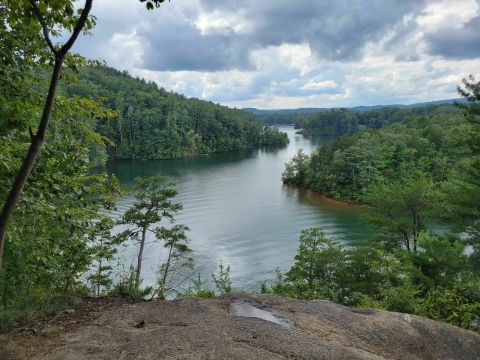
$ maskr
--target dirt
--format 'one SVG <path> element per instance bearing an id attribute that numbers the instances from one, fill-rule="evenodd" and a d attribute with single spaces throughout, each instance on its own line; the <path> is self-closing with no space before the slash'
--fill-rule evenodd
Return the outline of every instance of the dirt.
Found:
<path id="1" fill-rule="evenodd" d="M 201 359 L 472 359 L 480 359 L 480 336 L 475 333 L 442 323 L 411 315 L 367 309 L 355 310 L 326 301 L 302 301 L 272 296 L 243 295 L 239 294 L 204 300 L 194 299 L 167 301 L 131 302 L 123 299 L 87 301 L 46 322 L 36 325 L 35 331 L 24 329 L 5 336 L 0 342 L 0 359 Z M 287 327 L 277 323 L 254 317 L 234 316 L 229 310 L 232 302 L 246 301 L 256 307 L 289 321 L 293 325 Z"/>
<path id="2" fill-rule="evenodd" d="M 42 318 L 32 321 L 29 325 L 15 329 L 4 335 L 0 335 L 0 360 L 23 359 L 30 359 L 41 350 L 53 348 L 61 344 L 61 337 L 59 336 L 65 332 L 72 332 L 82 327 L 92 323 L 104 312 L 111 309 L 117 308 L 125 304 L 139 303 L 140 301 L 122 297 L 111 297 L 107 298 L 78 298 L 73 306 L 68 308 L 51 318 Z"/>

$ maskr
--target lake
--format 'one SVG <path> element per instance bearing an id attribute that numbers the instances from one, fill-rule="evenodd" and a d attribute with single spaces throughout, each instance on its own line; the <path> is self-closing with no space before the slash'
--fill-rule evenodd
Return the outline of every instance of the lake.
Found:
<path id="1" fill-rule="evenodd" d="M 184 209 L 177 217 L 177 222 L 187 225 L 190 229 L 191 246 L 195 265 L 192 275 L 195 279 L 199 272 L 206 281 L 217 270 L 219 262 L 231 266 L 231 275 L 234 289 L 238 291 L 258 291 L 265 280 L 273 279 L 275 268 L 287 269 L 292 265 L 297 249 L 300 230 L 314 226 L 321 227 L 327 234 L 348 246 L 373 236 L 373 230 L 360 219 L 362 208 L 327 201 L 317 194 L 307 190 L 290 187 L 282 184 L 281 177 L 285 165 L 300 148 L 310 154 L 316 147 L 331 141 L 332 137 L 310 139 L 296 133 L 292 126 L 280 126 L 281 130 L 287 132 L 291 142 L 286 148 L 248 150 L 235 153 L 218 154 L 192 159 L 148 161 L 113 161 L 106 164 L 106 170 L 116 175 L 124 186 L 131 185 L 135 177 L 159 174 L 169 177 L 176 183 L 179 194 L 175 200 L 183 204 Z M 143 285 L 153 284 L 159 263 L 163 262 L 164 252 L 161 244 L 150 244 L 146 247 L 144 264 L 142 269 Z M 136 247 L 128 246 L 123 255 L 127 264 L 134 264 Z M 119 201 L 117 215 L 121 214 L 132 203 L 132 198 L 126 197 Z"/>

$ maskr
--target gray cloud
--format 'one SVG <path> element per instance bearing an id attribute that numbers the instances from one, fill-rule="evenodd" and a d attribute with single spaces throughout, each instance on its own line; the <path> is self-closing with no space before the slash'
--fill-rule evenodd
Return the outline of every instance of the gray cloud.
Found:
<path id="1" fill-rule="evenodd" d="M 183 0 L 173 1 L 157 11 L 147 12 L 137 0 L 129 0 L 115 11 L 110 10 L 119 0 L 95 0 L 94 9 L 99 21 L 92 37 L 82 37 L 76 45 L 76 50 L 91 58 L 102 58 L 115 67 L 132 71 L 157 81 L 160 85 L 186 94 L 232 105 L 247 106 L 251 105 L 273 107 L 325 106 L 329 105 L 344 106 L 367 104 L 411 102 L 437 99 L 455 96 L 455 86 L 462 77 L 478 68 L 477 60 L 457 62 L 456 59 L 477 59 L 480 52 L 480 44 L 477 38 L 480 28 L 480 18 L 474 18 L 459 29 L 451 29 L 448 14 L 461 12 L 451 6 L 439 21 L 438 13 L 424 10 L 432 3 L 445 13 L 448 3 L 438 0 L 244 0 Z M 428 16 L 427 26 L 416 20 Z M 468 19 L 468 13 L 463 13 L 460 19 Z"/>
<path id="2" fill-rule="evenodd" d="M 418 12 L 423 9 L 427 1 L 421 0 L 372 0 L 367 2 L 362 0 L 338 0 L 334 1 L 300 0 L 295 1 L 289 0 L 265 1 L 261 2 L 250 0 L 240 2 L 231 0 L 202 0 L 203 7 L 209 11 L 219 10 L 244 13 L 247 20 L 253 23 L 254 28 L 249 40 L 251 44 L 263 46 L 276 45 L 284 43 L 308 43 L 312 49 L 319 57 L 332 60 L 349 60 L 359 57 L 366 42 L 375 41 L 382 37 L 386 31 L 396 25 L 405 15 Z"/>
<path id="3" fill-rule="evenodd" d="M 454 29 L 450 28 L 446 29 L 441 29 L 426 34 L 425 39 L 429 45 L 429 51 L 433 54 L 442 56 L 446 58 L 459 59 L 470 59 L 480 57 L 480 17 L 478 16 L 473 18 L 459 29 Z"/>
<path id="4" fill-rule="evenodd" d="M 202 36 L 197 28 L 190 24 L 185 22 L 168 22 L 154 28 L 155 34 L 150 34 L 146 31 L 139 31 L 138 35 L 149 40 L 149 46 L 146 48 L 144 56 L 144 67 L 154 70 L 163 70 L 174 71 L 183 70 L 206 71 L 224 70 L 233 68 L 244 69 L 249 66 L 247 47 L 241 40 L 236 42 L 233 36 L 216 34 L 206 36 Z"/>
<path id="5" fill-rule="evenodd" d="M 308 43 L 313 52 L 320 58 L 331 60 L 351 60 L 360 58 L 363 47 L 369 41 L 378 41 L 386 31 L 396 25 L 407 14 L 422 10 L 425 0 L 372 0 L 367 3 L 362 0 L 338 0 L 334 2 L 307 0 L 245 1 L 241 2 L 230 0 L 201 0 L 203 13 L 210 14 L 215 11 L 241 17 L 240 21 L 247 21 L 251 28 L 241 33 L 230 32 L 201 34 L 200 30 L 192 23 L 170 18 L 157 22 L 152 33 L 145 30 L 138 33 L 150 43 L 144 57 L 146 68 L 163 71 L 190 70 L 211 71 L 231 69 L 246 69 L 250 67 L 249 54 L 252 49 L 280 45 L 286 43 L 295 44 Z"/>

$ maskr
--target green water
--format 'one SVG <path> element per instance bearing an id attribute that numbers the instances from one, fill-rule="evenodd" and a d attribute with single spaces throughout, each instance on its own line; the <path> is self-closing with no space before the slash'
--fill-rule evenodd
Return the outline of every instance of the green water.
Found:
<path id="1" fill-rule="evenodd" d="M 293 262 L 297 247 L 300 230 L 318 225 L 329 235 L 349 246 L 372 236 L 373 230 L 360 220 L 362 209 L 333 203 L 325 200 L 315 193 L 283 185 L 280 178 L 285 164 L 300 148 L 309 154 L 318 146 L 328 142 L 333 138 L 308 139 L 296 134 L 292 127 L 280 127 L 289 134 L 290 144 L 284 149 L 259 149 L 227 154 L 216 154 L 196 159 L 151 161 L 117 161 L 107 164 L 107 170 L 117 176 L 124 185 L 131 184 L 134 177 L 152 175 L 158 173 L 171 178 L 176 183 L 179 194 L 177 200 L 183 203 L 184 209 L 176 219 L 190 227 L 191 248 L 194 252 L 195 269 L 191 273 L 193 277 L 199 272 L 205 280 L 216 270 L 220 261 L 231 266 L 233 286 L 238 291 L 258 291 L 263 280 L 272 279 L 275 268 L 288 269 Z M 143 269 L 144 286 L 154 281 L 156 268 L 164 256 L 162 247 L 151 243 L 147 248 Z M 123 256 L 128 264 L 134 262 L 135 248 L 130 246 L 125 249 Z M 133 199 L 126 197 L 119 202 L 118 214 L 125 210 Z"/>

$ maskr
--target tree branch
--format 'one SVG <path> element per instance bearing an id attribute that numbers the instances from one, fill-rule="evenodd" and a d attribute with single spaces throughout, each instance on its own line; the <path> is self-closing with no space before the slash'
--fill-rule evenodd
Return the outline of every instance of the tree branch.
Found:
<path id="1" fill-rule="evenodd" d="M 41 13 L 35 1 L 36 0 L 30 0 L 31 6 L 32 4 L 33 11 L 35 15 L 38 19 L 41 25 L 44 37 L 47 44 L 51 51 L 56 55 L 57 51 L 52 42 L 49 35 L 49 31 L 45 19 Z"/>
<path id="2" fill-rule="evenodd" d="M 75 42 L 79 34 L 83 28 L 88 18 L 92 5 L 93 0 L 86 0 L 85 5 L 85 6 L 80 17 L 75 26 L 71 36 L 67 42 L 62 46 L 60 50 L 60 54 L 63 56 L 64 55 L 68 52 Z"/>
<path id="3" fill-rule="evenodd" d="M 72 46 L 86 22 L 92 5 L 92 0 L 86 0 L 85 7 L 78 21 L 70 38 L 64 46 L 57 51 L 50 40 L 47 24 L 38 7 L 35 0 L 29 0 L 33 7 L 33 11 L 38 18 L 41 24 L 45 38 L 50 49 L 55 55 L 55 63 L 50 82 L 47 98 L 38 127 L 37 133 L 33 136 L 33 130 L 29 129 L 29 133 L 31 138 L 31 143 L 26 155 L 11 187 L 6 200 L 0 213 L 0 267 L 2 266 L 2 262 L 6 233 L 9 222 L 17 203 L 42 147 L 45 140 L 47 128 L 54 104 L 56 91 L 61 71 L 64 58 L 67 53 Z"/>

